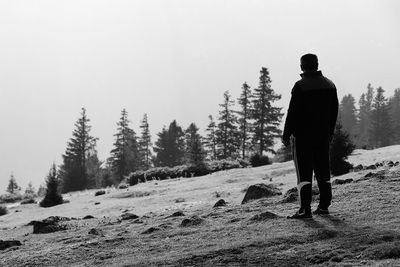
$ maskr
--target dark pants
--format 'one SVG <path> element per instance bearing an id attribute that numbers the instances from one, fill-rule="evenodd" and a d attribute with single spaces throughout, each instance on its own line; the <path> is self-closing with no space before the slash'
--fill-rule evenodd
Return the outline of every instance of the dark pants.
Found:
<path id="1" fill-rule="evenodd" d="M 301 209 L 311 210 L 312 192 L 312 176 L 314 171 L 319 189 L 320 195 L 319 208 L 326 209 L 330 206 L 332 197 L 332 191 L 330 179 L 329 145 L 329 139 L 323 140 L 311 140 L 307 138 L 295 137 L 292 136 L 291 140 L 293 156 L 297 174 L 297 180 L 300 204 Z"/>

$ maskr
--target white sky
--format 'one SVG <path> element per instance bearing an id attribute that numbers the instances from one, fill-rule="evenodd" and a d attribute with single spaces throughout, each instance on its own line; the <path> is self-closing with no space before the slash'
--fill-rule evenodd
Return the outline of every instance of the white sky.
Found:
<path id="1" fill-rule="evenodd" d="M 358 99 L 368 83 L 383 87 L 390 96 L 400 85 L 400 1 L 371 0 L 255 1 L 212 0 L 106 1 L 95 0 L 43 1 L 0 0 L 0 192 L 5 191 L 11 171 L 24 189 L 30 180 L 36 188 L 42 183 L 53 161 L 59 164 L 82 106 L 86 107 L 93 128 L 92 134 L 100 139 L 98 146 L 100 159 L 108 157 L 120 112 L 126 107 L 135 132 L 139 132 L 139 123 L 144 113 L 148 113 L 150 126 L 153 136 L 174 119 L 185 128 L 193 121 L 204 131 L 209 114 L 216 116 L 224 91 L 229 90 L 236 99 L 239 95 L 242 83 L 246 81 L 253 87 L 257 86 L 260 68 L 265 65 L 270 71 L 273 89 L 283 97 L 279 104 L 286 110 L 293 84 L 299 77 L 299 59 L 302 54 L 312 52 L 319 56 L 321 71 L 336 83 L 340 97 L 350 92 Z"/>

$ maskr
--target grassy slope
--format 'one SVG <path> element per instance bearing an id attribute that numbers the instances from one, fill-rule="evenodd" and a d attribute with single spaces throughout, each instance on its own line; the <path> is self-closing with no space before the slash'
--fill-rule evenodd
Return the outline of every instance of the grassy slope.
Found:
<path id="1" fill-rule="evenodd" d="M 276 184 L 284 191 L 295 185 L 296 179 L 292 162 L 263 167 L 232 170 L 198 178 L 169 180 L 140 184 L 125 190 L 110 190 L 106 195 L 94 197 L 94 190 L 64 196 L 70 199 L 70 203 L 45 209 L 32 205 L 27 205 L 10 208 L 10 214 L 0 217 L 0 239 L 17 239 L 23 242 L 23 246 L 1 252 L 0 265 L 7 266 L 86 266 L 101 265 L 105 266 L 194 265 L 231 265 L 282 266 L 315 265 L 362 266 L 367 265 L 400 266 L 400 168 L 379 168 L 385 171 L 385 179 L 372 178 L 354 183 L 334 186 L 334 201 L 331 215 L 304 221 L 288 220 L 284 217 L 296 211 L 297 203 L 281 204 L 281 196 L 240 205 L 245 190 L 249 185 L 261 182 Z M 27 222 L 57 215 L 78 218 L 90 214 L 97 219 L 70 221 L 68 230 L 49 234 L 33 235 L 31 226 L 24 226 Z M 349 160 L 353 163 L 369 164 L 384 160 L 399 160 L 400 146 L 394 146 L 371 151 L 357 150 Z M 197 215 L 204 220 L 199 225 L 184 227 L 180 226 L 182 219 Z M 140 216 L 142 223 L 120 220 L 120 216 L 125 209 Z M 279 218 L 271 219 L 252 220 L 253 216 L 268 211 L 277 214 Z M 228 206 L 216 209 L 211 208 L 217 200 L 216 192 L 228 202 Z M 368 171 L 346 174 L 342 178 L 361 179 Z M 182 210 L 186 217 L 167 217 L 177 210 Z M 97 228 L 103 235 L 88 235 L 90 228 Z M 156 229 L 152 234 L 142 234 L 150 226 Z M 183 198 L 184 202 L 175 203 L 177 198 Z"/>

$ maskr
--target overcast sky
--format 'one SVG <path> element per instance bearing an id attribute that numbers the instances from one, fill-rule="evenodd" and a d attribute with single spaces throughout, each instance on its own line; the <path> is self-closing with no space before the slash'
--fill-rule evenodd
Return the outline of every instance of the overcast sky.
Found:
<path id="1" fill-rule="evenodd" d="M 351 92 L 358 99 L 368 83 L 383 87 L 390 96 L 400 85 L 400 1 L 369 0 L 315 1 L 282 1 L 187 0 L 85 1 L 36 1 L 0 0 L 0 192 L 4 191 L 12 172 L 23 189 L 31 180 L 36 188 L 42 183 L 52 163 L 61 164 L 61 157 L 82 107 L 86 107 L 91 122 L 93 135 L 99 137 L 98 148 L 100 159 L 108 158 L 121 109 L 126 108 L 135 131 L 139 132 L 139 123 L 144 113 L 148 114 L 151 132 L 153 136 L 174 119 L 185 128 L 193 121 L 204 131 L 209 114 L 216 116 L 224 91 L 229 90 L 236 99 L 239 95 L 242 83 L 246 81 L 253 87 L 257 86 L 260 68 L 264 66 L 270 70 L 273 89 L 283 97 L 278 104 L 286 110 L 292 86 L 299 77 L 299 59 L 302 54 L 313 52 L 319 56 L 321 71 L 336 83 L 340 97 Z"/>

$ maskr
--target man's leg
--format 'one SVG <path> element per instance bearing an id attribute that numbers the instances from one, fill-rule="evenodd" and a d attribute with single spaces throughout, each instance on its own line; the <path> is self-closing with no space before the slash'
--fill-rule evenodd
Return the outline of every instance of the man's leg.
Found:
<path id="1" fill-rule="evenodd" d="M 318 207 L 320 209 L 323 211 L 327 210 L 331 203 L 332 197 L 332 190 L 330 178 L 330 171 L 329 148 L 329 140 L 325 140 L 316 146 L 314 150 L 314 169 L 319 189 L 320 195 L 320 199 Z"/>
<path id="2" fill-rule="evenodd" d="M 312 158 L 311 147 L 310 143 L 306 140 L 299 139 L 292 136 L 292 149 L 294 162 L 296 170 L 297 178 L 297 184 L 298 192 L 299 196 L 300 208 L 299 214 L 311 214 L 312 187 Z"/>

